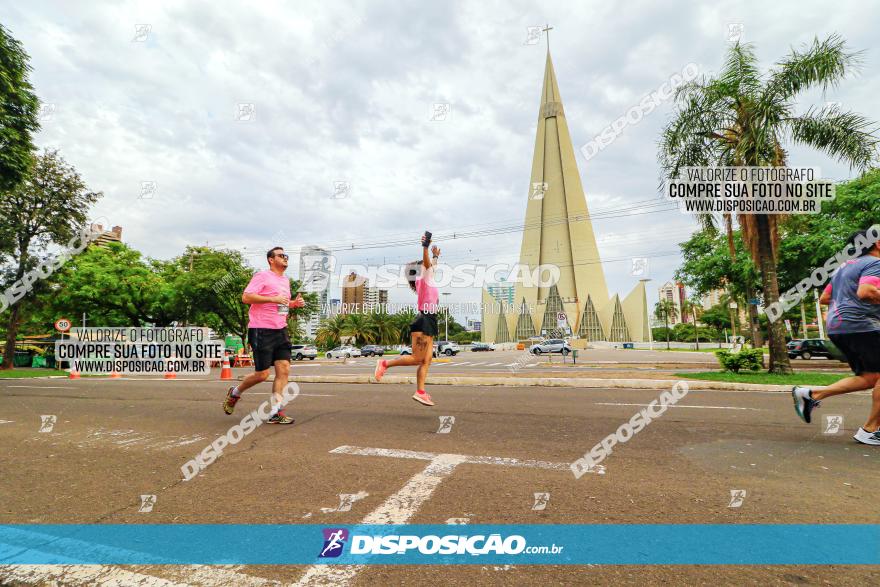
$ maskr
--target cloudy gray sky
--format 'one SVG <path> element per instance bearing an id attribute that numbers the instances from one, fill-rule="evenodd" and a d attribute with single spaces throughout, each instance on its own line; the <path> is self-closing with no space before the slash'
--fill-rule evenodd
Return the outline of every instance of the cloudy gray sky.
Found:
<path id="1" fill-rule="evenodd" d="M 880 62 L 876 26 L 880 19 L 880 6 L 854 2 L 623 2 L 377 2 L 328 5 L 320 2 L 141 2 L 3 2 L 2 21 L 30 52 L 37 94 L 52 107 L 36 140 L 41 147 L 56 147 L 83 175 L 91 187 L 106 194 L 94 213 L 124 227 L 124 240 L 150 256 L 169 259 L 193 243 L 244 249 L 258 268 L 274 238 L 294 254 L 298 245 L 371 243 L 417 236 L 427 227 L 437 233 L 514 224 L 524 218 L 546 45 L 526 43 L 527 27 L 550 22 L 552 54 L 575 150 L 691 61 L 708 71 L 718 68 L 728 41 L 729 24 L 741 22 L 744 41 L 754 42 L 765 66 L 815 37 L 840 32 L 854 49 L 865 50 L 862 73 L 826 95 L 805 95 L 802 108 L 832 100 L 877 119 Z M 614 217 L 615 210 L 657 198 L 656 140 L 672 109 L 665 103 L 592 159 L 578 161 L 610 289 L 625 295 L 638 279 L 631 275 L 631 257 L 647 257 L 655 285 L 669 279 L 678 263 L 677 246 L 694 228 L 694 222 L 676 211 Z M 517 262 L 520 234 L 511 233 L 485 238 L 440 243 L 449 262 Z M 404 262 L 418 255 L 418 245 L 339 251 L 338 263 Z M 793 149 L 791 164 L 821 167 L 826 178 L 852 178 L 850 170 L 817 153 Z M 452 290 L 451 302 L 479 301 L 478 289 Z M 444 122 L 429 120 L 434 103 L 450 103 L 450 114 Z M 350 182 L 350 198 L 331 198 L 336 181 Z M 252 121 L 236 121 L 239 104 L 254 104 Z M 156 182 L 152 198 L 140 198 L 142 181 Z M 391 295 L 392 301 L 411 301 L 402 288 Z"/>

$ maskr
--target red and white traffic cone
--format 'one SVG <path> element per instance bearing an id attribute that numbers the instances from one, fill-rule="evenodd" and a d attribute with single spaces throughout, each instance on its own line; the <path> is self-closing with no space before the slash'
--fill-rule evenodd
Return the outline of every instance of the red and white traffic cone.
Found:
<path id="1" fill-rule="evenodd" d="M 233 374 L 230 365 L 228 356 L 224 356 L 222 366 L 220 377 L 220 380 L 233 380 Z"/>

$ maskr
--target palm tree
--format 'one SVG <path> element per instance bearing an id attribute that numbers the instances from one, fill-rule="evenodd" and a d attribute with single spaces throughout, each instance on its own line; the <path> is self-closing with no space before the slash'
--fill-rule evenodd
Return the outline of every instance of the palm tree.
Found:
<path id="1" fill-rule="evenodd" d="M 375 335 L 368 315 L 361 313 L 353 313 L 347 315 L 345 323 L 345 335 L 355 337 L 355 345 L 360 345 L 375 342 Z"/>
<path id="2" fill-rule="evenodd" d="M 682 316 L 690 315 L 692 319 L 695 332 L 695 338 L 696 350 L 699 350 L 699 335 L 697 321 L 697 313 L 702 310 L 702 306 L 698 298 L 694 297 L 694 298 L 682 300 L 682 306 L 681 310 Z"/>
<path id="3" fill-rule="evenodd" d="M 670 338 L 669 319 L 671 316 L 674 320 L 678 315 L 678 309 L 672 300 L 660 300 L 655 306 L 655 316 L 659 319 L 663 319 L 665 324 L 666 334 L 667 350 L 670 350 Z"/>
<path id="4" fill-rule="evenodd" d="M 393 316 L 384 312 L 374 312 L 369 315 L 370 325 L 376 344 L 394 344 L 399 339 L 398 330 L 394 322 Z"/>
<path id="5" fill-rule="evenodd" d="M 333 348 L 339 345 L 346 328 L 346 320 L 345 315 L 339 314 L 329 318 L 322 322 L 316 334 L 316 342 L 324 348 L 327 349 Z"/>
<path id="6" fill-rule="evenodd" d="M 797 95 L 809 89 L 834 87 L 859 64 L 859 54 L 848 52 L 843 39 L 835 34 L 822 41 L 817 38 L 804 50 L 794 50 L 765 75 L 760 72 L 752 45 L 736 43 L 730 49 L 718 77 L 707 77 L 682 85 L 674 96 L 681 109 L 662 132 L 659 157 L 664 177 L 677 178 L 680 168 L 691 166 L 785 166 L 788 154 L 782 145 L 786 138 L 792 143 L 812 147 L 861 170 L 867 169 L 875 159 L 875 150 L 878 140 L 872 133 L 870 120 L 856 113 L 842 111 L 836 106 L 809 109 L 800 115 L 795 112 Z M 779 236 L 777 228 L 783 215 L 739 215 L 737 220 L 747 247 L 761 274 L 764 303 L 770 305 L 779 299 L 776 266 Z M 780 321 L 770 322 L 770 373 L 792 373 L 786 349 L 784 327 Z"/>
<path id="7" fill-rule="evenodd" d="M 414 310 L 410 309 L 406 309 L 396 313 L 392 317 L 394 328 L 396 333 L 395 337 L 398 343 L 407 344 L 410 340 L 410 334 L 409 327 L 416 315 Z"/>

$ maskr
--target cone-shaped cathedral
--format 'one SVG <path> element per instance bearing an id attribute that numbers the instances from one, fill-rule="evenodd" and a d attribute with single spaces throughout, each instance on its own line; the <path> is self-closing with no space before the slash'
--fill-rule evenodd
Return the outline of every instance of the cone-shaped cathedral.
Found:
<path id="1" fill-rule="evenodd" d="M 519 263 L 528 270 L 529 278 L 522 270 L 516 286 L 513 305 L 498 303 L 483 290 L 482 340 L 488 342 L 512 342 L 542 335 L 562 336 L 570 333 L 581 339 L 599 341 L 643 341 L 647 339 L 647 304 L 637 302 L 645 299 L 643 283 L 638 284 L 622 305 L 616 295 L 610 299 L 559 90 L 551 57 L 548 49 L 539 111 L 533 159 Z M 540 266 L 558 267 L 558 279 L 554 284 L 530 278 L 541 275 Z M 563 332 L 554 332 L 563 313 L 566 324 Z M 551 272 L 543 271 L 543 277 L 548 278 Z M 627 322 L 632 322 L 635 328 L 627 328 Z"/>

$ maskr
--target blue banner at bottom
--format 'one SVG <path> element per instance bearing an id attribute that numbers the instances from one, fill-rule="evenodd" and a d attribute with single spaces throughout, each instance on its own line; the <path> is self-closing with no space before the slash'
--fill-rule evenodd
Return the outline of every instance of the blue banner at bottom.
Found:
<path id="1" fill-rule="evenodd" d="M 652 525 L 344 525 L 105 525 L 0 525 L 0 564 L 204 564 L 209 565 L 372 564 L 467 564 L 570 565 L 593 564 L 618 565 L 880 565 L 880 537 L 877 525 L 716 525 L 712 524 Z"/>

